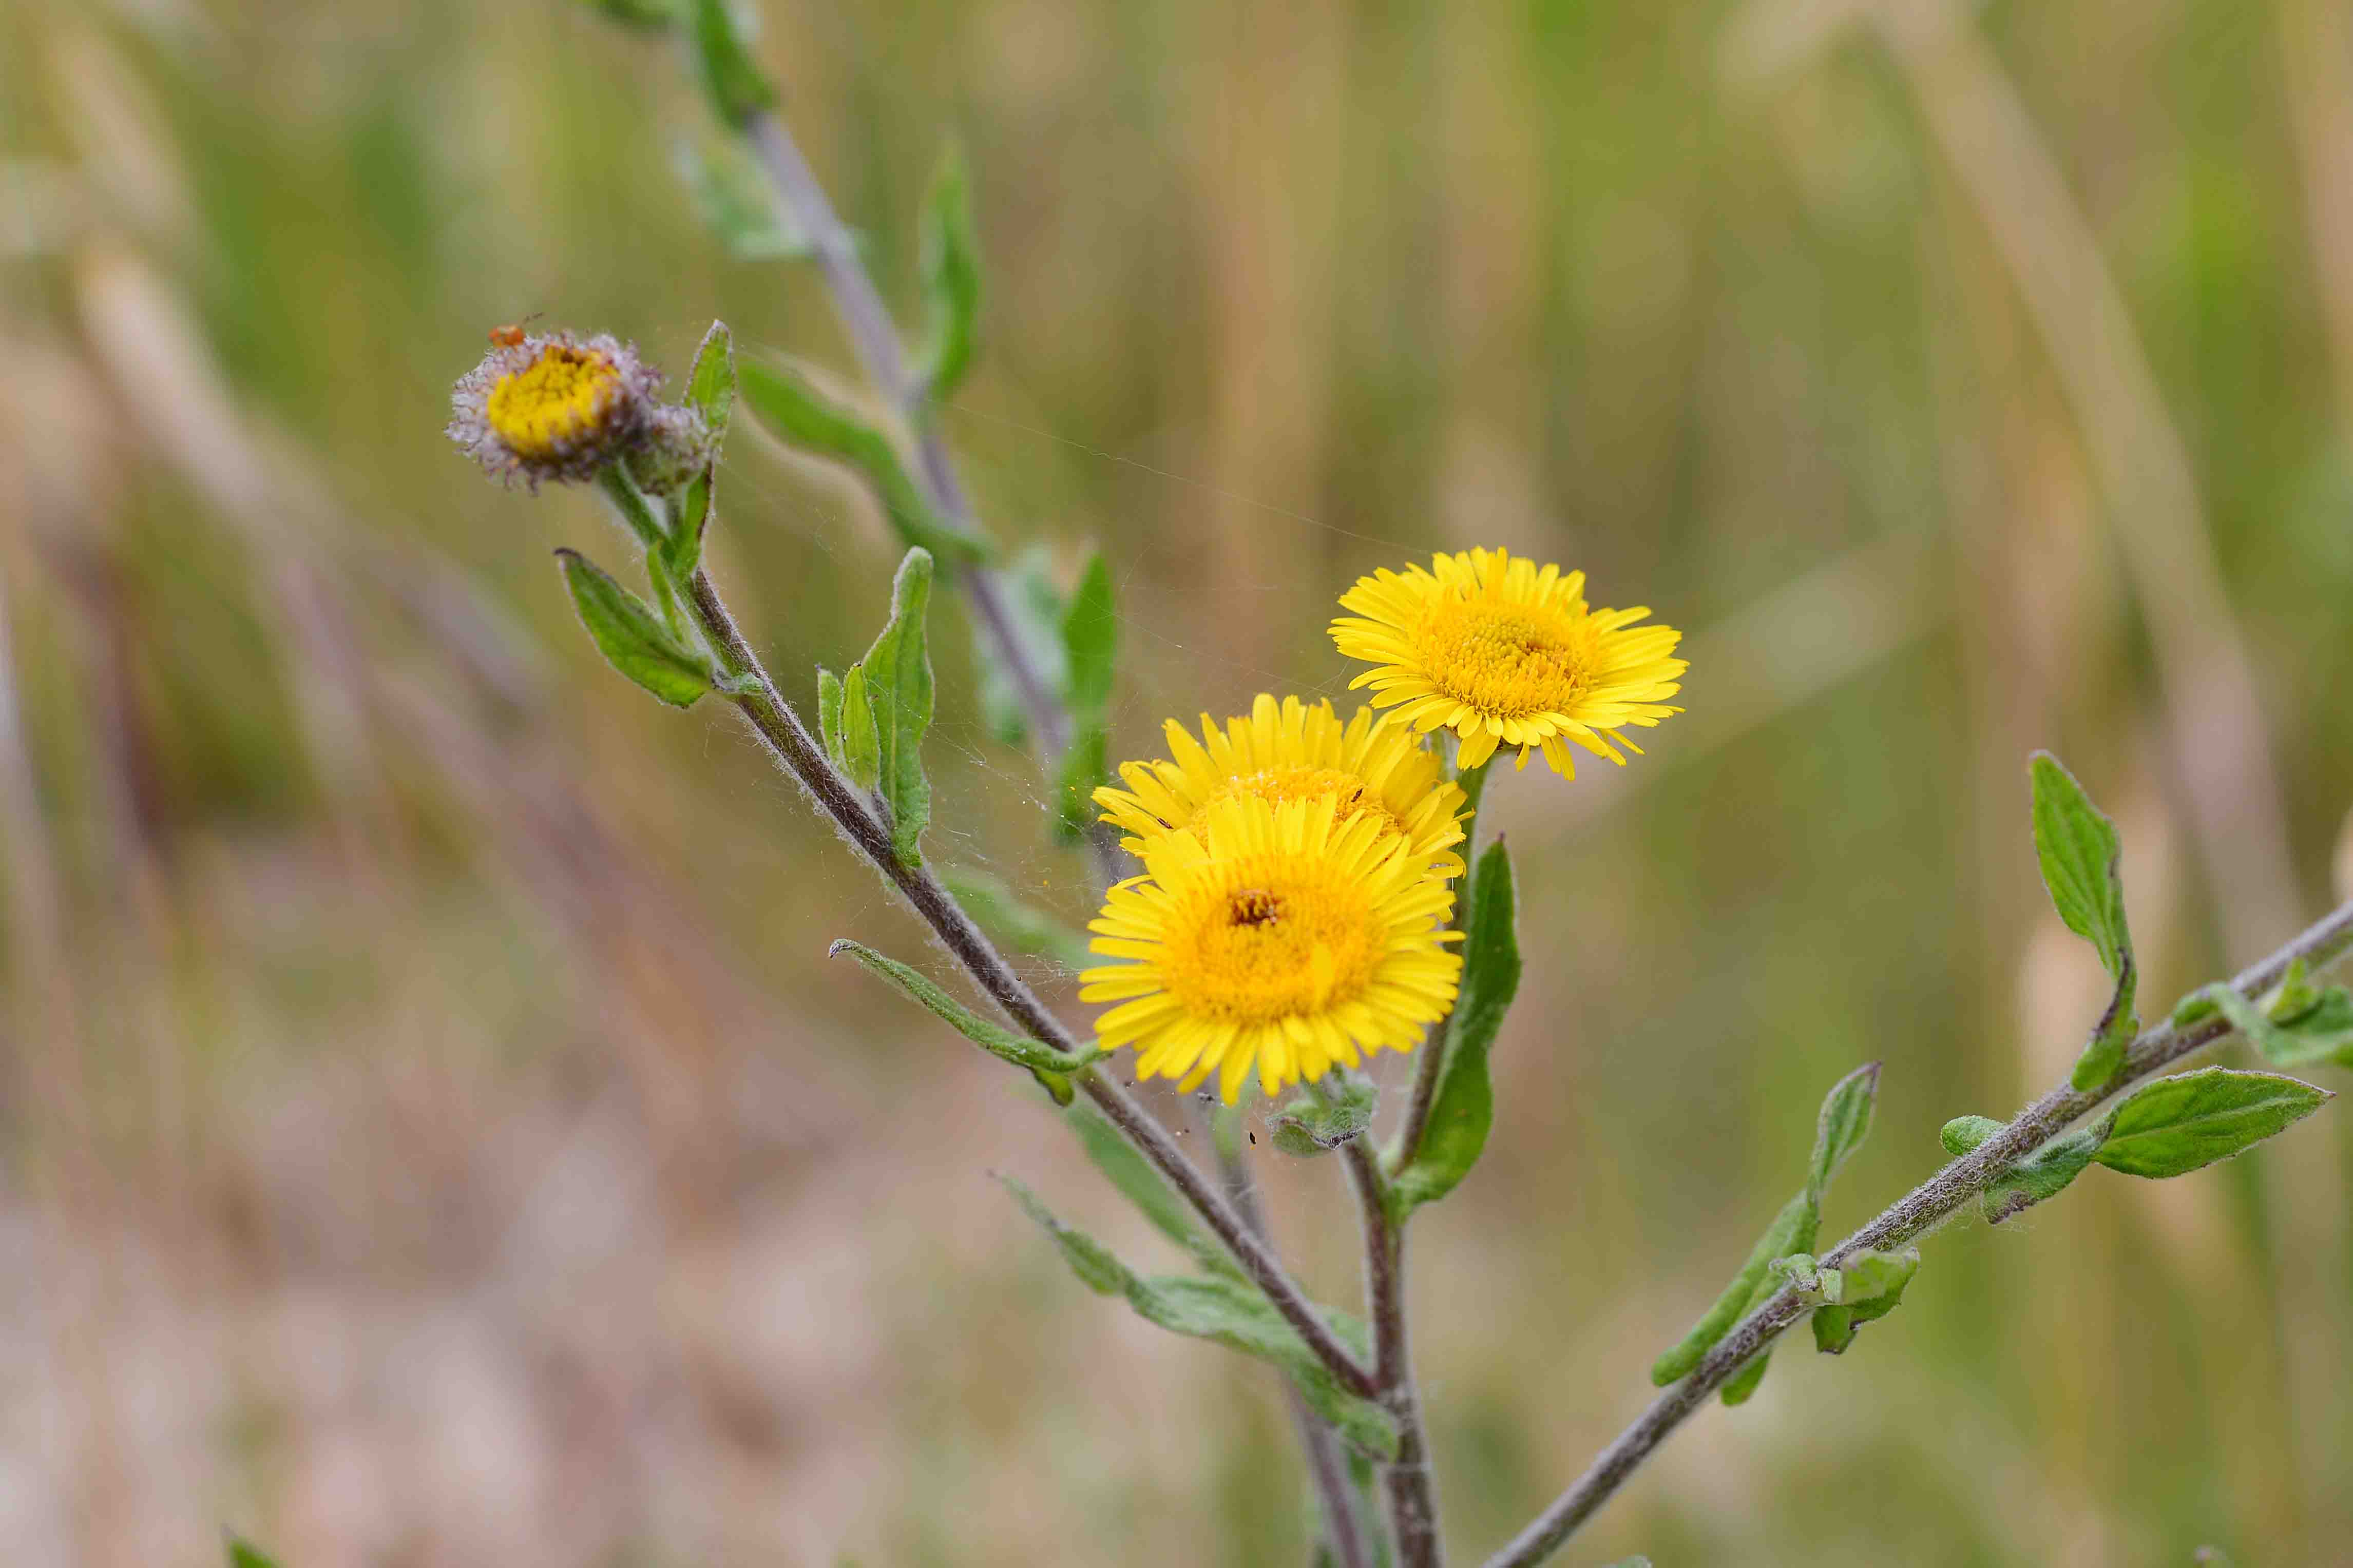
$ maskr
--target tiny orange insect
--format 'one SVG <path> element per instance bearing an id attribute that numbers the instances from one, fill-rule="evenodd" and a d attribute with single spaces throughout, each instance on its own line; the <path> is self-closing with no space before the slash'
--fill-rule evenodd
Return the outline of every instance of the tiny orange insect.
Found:
<path id="1" fill-rule="evenodd" d="M 526 340 L 525 327 L 544 312 L 538 312 L 517 322 L 493 327 L 488 334 L 490 342 L 496 346 L 505 348 L 520 347 Z"/>

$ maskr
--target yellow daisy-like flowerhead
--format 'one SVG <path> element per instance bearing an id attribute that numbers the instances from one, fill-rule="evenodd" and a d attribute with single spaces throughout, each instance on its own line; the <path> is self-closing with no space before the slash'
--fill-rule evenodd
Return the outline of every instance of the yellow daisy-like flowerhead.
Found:
<path id="1" fill-rule="evenodd" d="M 1482 549 L 1433 558 L 1430 571 L 1416 566 L 1359 579 L 1339 603 L 1356 615 L 1335 619 L 1330 629 L 1342 655 L 1375 664 L 1351 685 L 1374 688 L 1373 702 L 1420 732 L 1451 727 L 1459 738 L 1458 765 L 1477 767 L 1501 746 L 1518 746 L 1518 767 L 1538 748 L 1557 773 L 1574 776 L 1567 742 L 1622 765 L 1619 747 L 1640 753 L 1622 727 L 1652 725 L 1681 710 L 1662 703 L 1676 693 L 1687 661 L 1672 657 L 1682 635 L 1672 627 L 1633 625 L 1650 615 L 1648 608 L 1591 610 L 1584 600 L 1585 574 Z"/>
<path id="2" fill-rule="evenodd" d="M 485 359 L 454 385 L 448 436 L 499 479 L 524 478 L 534 490 L 543 480 L 571 481 L 592 479 L 607 462 L 640 444 L 662 414 L 654 395 L 662 377 L 630 348 L 607 334 L 582 338 L 568 331 L 509 340 L 498 336 Z"/>
<path id="3" fill-rule="evenodd" d="M 1379 1049 L 1410 1050 L 1448 1010 L 1458 990 L 1462 960 L 1446 945 L 1460 934 L 1443 930 L 1453 894 L 1415 856 L 1407 838 L 1368 811 L 1343 816 L 1329 798 L 1277 801 L 1243 794 L 1209 805 L 1198 818 L 1198 832 L 1167 832 L 1144 841 L 1146 875 L 1116 884 L 1092 930 L 1094 952 L 1122 961 L 1084 971 L 1082 1000 L 1118 1003 L 1097 1022 L 1103 1047 L 1136 1046 L 1138 1075 L 1178 1078 L 1188 1091 L 1214 1072 L 1229 1104 L 1252 1072 L 1268 1095 Z"/>
<path id="4" fill-rule="evenodd" d="M 1414 862 L 1449 879 L 1462 875 L 1461 814 L 1466 802 L 1461 789 L 1445 777 L 1442 763 L 1410 729 L 1363 707 L 1344 725 L 1329 702 L 1260 694 L 1247 717 L 1231 718 L 1221 729 L 1204 712 L 1199 741 L 1173 719 L 1165 727 L 1172 761 L 1124 763 L 1118 771 L 1126 788 L 1099 787 L 1092 797 L 1104 810 L 1103 820 L 1127 830 L 1125 848 L 1142 855 L 1148 840 L 1170 830 L 1196 829 L 1202 814 L 1221 801 L 1249 795 L 1279 804 L 1289 800 L 1330 800 L 1340 821 L 1368 815 L 1388 834 L 1404 837 Z"/>

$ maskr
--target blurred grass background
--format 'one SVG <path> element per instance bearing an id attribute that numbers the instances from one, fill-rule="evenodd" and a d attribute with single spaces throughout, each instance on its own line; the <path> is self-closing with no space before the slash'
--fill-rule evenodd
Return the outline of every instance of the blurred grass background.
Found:
<path id="1" fill-rule="evenodd" d="M 359 1564 L 1300 1563 L 1307 1532 L 1280 1397 L 1261 1368 L 1149 1329 L 1079 1290 L 983 1172 L 1011 1171 L 1139 1257 L 1154 1245 L 1097 1187 L 1029 1086 L 821 952 L 846 932 L 918 956 L 921 938 L 719 713 L 663 711 L 605 670 L 568 617 L 549 549 L 622 552 L 585 494 L 501 495 L 441 440 L 447 390 L 494 323 L 527 315 L 628 335 L 676 374 L 714 314 L 747 339 L 849 363 L 812 273 L 729 259 L 701 228 L 673 163 L 706 126 L 674 57 L 565 6 L 291 0 L 4 1 L 0 16 L 0 832 L 6 879 L 0 1235 L 0 1554 L 16 1563 L 206 1562 L 227 1521 L 308 1568 Z M 1698 1313 L 1798 1177 L 1820 1091 L 1861 1058 L 1886 1060 L 1878 1131 L 1831 1203 L 1843 1229 L 1932 1167 L 1947 1116 L 2008 1110 L 2060 1074 L 2101 999 L 2097 964 L 2042 906 L 2026 830 L 2025 752 L 2056 747 L 2122 823 L 2150 1006 L 2274 945 L 2345 891 L 2353 663 L 2353 25 L 2336 0 L 1646 4 L 762 4 L 791 120 L 894 296 L 908 300 L 918 194 L 944 136 L 970 149 L 989 265 L 985 357 L 950 426 L 998 535 L 1111 551 L 1127 609 L 1122 750 L 1149 753 L 1160 717 L 1345 683 L 1322 626 L 1354 575 L 1428 550 L 1494 542 L 1588 568 L 1602 603 L 1645 602 L 1692 634 L 1689 710 L 1625 773 L 1516 776 L 1493 794 L 1525 867 L 1529 981 L 1499 1052 L 1499 1130 L 1482 1171 L 1415 1233 L 1419 1349 L 1457 1552 L 1474 1561 L 1551 1495 L 1644 1399 L 1646 1363 Z M 1565 1562 L 2176 1564 L 2211 1543 L 2250 1564 L 2353 1561 L 2353 1121 L 2332 1111 L 2253 1158 L 2163 1186 L 2103 1174 L 2013 1225 L 1940 1236 L 1905 1308 L 1838 1363 L 1787 1348 L 1753 1405 L 1694 1420 Z M 730 453 L 716 565 L 782 672 L 851 657 L 879 624 L 893 549 L 860 496 L 744 436 Z M 979 724 L 961 631 L 943 619 L 939 853 L 1078 916 L 1083 868 L 1044 841 L 1033 773 Z M 1280 1230 L 1324 1294 L 1352 1300 L 1354 1234 L 1333 1170 L 1258 1156 Z"/>

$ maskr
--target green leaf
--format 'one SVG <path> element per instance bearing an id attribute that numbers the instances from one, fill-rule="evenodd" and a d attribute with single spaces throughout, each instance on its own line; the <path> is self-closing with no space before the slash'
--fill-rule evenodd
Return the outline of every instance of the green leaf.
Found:
<path id="1" fill-rule="evenodd" d="M 1516 941 L 1514 878 L 1505 843 L 1500 838 L 1481 856 L 1472 882 L 1461 988 L 1452 1015 L 1439 1038 L 1426 1042 L 1421 1048 L 1444 1050 L 1440 1077 L 1420 1144 L 1408 1163 L 1394 1173 L 1391 1200 L 1398 1215 L 1445 1195 L 1465 1176 L 1482 1154 L 1492 1126 L 1493 1108 L 1488 1054 L 1520 984 L 1522 962 Z"/>
<path id="2" fill-rule="evenodd" d="M 2343 986 L 2333 986 L 2312 996 L 2300 992 L 2286 994 L 2268 1010 L 2250 1002 L 2226 983 L 2206 987 L 2176 1009 L 2177 1019 L 2191 1000 L 2204 1001 L 2209 1016 L 2217 1010 L 2274 1065 L 2283 1067 L 2306 1066 L 2324 1061 L 2353 1068 L 2353 1003 Z"/>
<path id="3" fill-rule="evenodd" d="M 1067 663 L 1060 634 L 1067 605 L 1053 580 L 1050 553 L 1043 544 L 1032 543 L 1019 552 L 999 582 L 1007 627 L 1024 656 L 1028 666 L 1050 694 L 1067 693 Z M 1026 744 L 1029 717 L 1019 685 L 989 627 L 976 616 L 968 617 L 979 675 L 978 692 L 985 721 L 999 742 L 1014 748 Z"/>
<path id="4" fill-rule="evenodd" d="M 2096 1126 L 2063 1135 L 2049 1142 L 2004 1172 L 1981 1195 L 1981 1206 L 1989 1223 L 1998 1225 L 2033 1205 L 2048 1200 L 2064 1189 L 2085 1169 L 2100 1148 L 2104 1129 Z"/>
<path id="5" fill-rule="evenodd" d="M 279 1568 L 276 1560 L 243 1538 L 231 1533 L 226 1540 L 226 1553 L 229 1568 Z"/>
<path id="6" fill-rule="evenodd" d="M 1800 1191 L 1781 1208 L 1757 1242 L 1742 1268 L 1711 1308 L 1681 1342 L 1659 1358 L 1651 1371 L 1653 1384 L 1662 1387 L 1689 1374 L 1715 1345 L 1757 1305 L 1772 1296 L 1777 1287 L 1770 1269 L 1775 1259 L 1810 1251 L 1819 1231 L 1820 1213 L 1810 1191 Z"/>
<path id="7" fill-rule="evenodd" d="M 1874 1061 L 1858 1068 L 1838 1082 L 1824 1099 L 1818 1119 L 1818 1129 L 1809 1174 L 1809 1189 L 1819 1205 L 1836 1173 L 1869 1133 L 1882 1065 Z"/>
<path id="8" fill-rule="evenodd" d="M 1059 781 L 1060 832 L 1067 840 L 1077 841 L 1098 816 L 1092 793 L 1109 777 L 1108 751 L 1109 703 L 1116 664 L 1118 632 L 1115 591 L 1106 560 L 1099 550 L 1091 557 L 1071 597 L 1060 628 L 1065 674 L 1064 693 L 1072 725 L 1071 742 L 1062 759 Z"/>
<path id="9" fill-rule="evenodd" d="M 975 350 L 980 295 L 980 278 L 967 168 L 959 146 L 952 141 L 945 148 L 928 191 L 923 214 L 922 242 L 923 267 L 930 311 L 929 341 L 924 354 L 923 376 L 926 397 L 935 405 L 952 396 L 968 371 Z"/>
<path id="10" fill-rule="evenodd" d="M 820 739 L 828 757 L 837 768 L 847 772 L 843 743 L 843 715 L 845 690 L 843 680 L 821 665 L 818 670 L 818 702 Z"/>
<path id="11" fill-rule="evenodd" d="M 587 6 L 610 20 L 648 31 L 664 31 L 674 26 L 679 18 L 678 0 L 583 0 Z"/>
<path id="12" fill-rule="evenodd" d="M 1115 588 L 1106 558 L 1099 550 L 1092 553 L 1060 620 L 1060 638 L 1066 659 L 1065 689 L 1070 705 L 1078 713 L 1099 716 L 1107 712 L 1113 683 L 1118 646 L 1118 623 Z"/>
<path id="13" fill-rule="evenodd" d="M 2121 843 L 2114 823 L 2093 805 L 2073 776 L 2048 752 L 2036 752 L 2031 762 L 2033 835 L 2044 882 L 2055 909 L 2069 928 L 2093 943 L 2114 983 L 2111 1002 L 2092 1034 L 2071 1075 L 2072 1087 L 2085 1092 L 2109 1082 L 2123 1064 L 2126 1049 L 2138 1026 L 2134 1012 L 2137 970 L 2124 904 L 2120 873 Z"/>
<path id="14" fill-rule="evenodd" d="M 555 552 L 580 618 L 610 666 L 665 702 L 683 710 L 712 688 L 707 662 L 678 644 L 649 605 L 575 552 L 563 548 Z"/>
<path id="15" fill-rule="evenodd" d="M 2095 1157 L 2103 1165 L 2127 1174 L 2151 1178 L 2175 1177 L 2239 1153 L 2314 1111 L 2334 1096 L 2290 1077 L 2210 1067 L 2154 1081 L 2137 1090 L 2117 1107 Z"/>
<path id="16" fill-rule="evenodd" d="M 1071 1105 L 1065 1115 L 1092 1163 L 1131 1204 L 1158 1230 L 1209 1271 L 1242 1279 L 1238 1266 L 1223 1248 L 1194 1224 L 1190 1211 L 1167 1181 L 1109 1121 L 1084 1101 Z"/>
<path id="17" fill-rule="evenodd" d="M 1089 950 L 1087 938 L 1052 915 L 1020 900 L 1000 879 L 973 868 L 962 868 L 942 873 L 943 882 L 1000 946 L 1026 956 L 1048 959 L 1068 970 L 1082 970 L 1100 961 Z"/>
<path id="18" fill-rule="evenodd" d="M 1060 1221 L 1022 1183 L 1000 1177 L 1025 1211 L 1049 1233 L 1075 1275 L 1099 1294 L 1124 1296 L 1138 1315 L 1173 1332 L 1210 1341 L 1273 1363 L 1287 1373 L 1306 1400 L 1353 1447 L 1382 1458 L 1395 1456 L 1397 1434 L 1394 1420 L 1377 1404 L 1353 1395 L 1341 1386 L 1268 1300 L 1252 1287 L 1228 1277 L 1139 1277 L 1098 1241 Z M 1363 1326 L 1326 1309 L 1324 1314 L 1341 1338 L 1362 1345 Z"/>
<path id="19" fill-rule="evenodd" d="M 1947 1152 L 1956 1158 L 1968 1154 L 1991 1137 L 2002 1131 L 2006 1124 L 1994 1119 L 1973 1115 L 1965 1115 L 1947 1121 L 1939 1131 L 1940 1142 Z"/>
<path id="20" fill-rule="evenodd" d="M 689 376 L 685 393 L 685 403 L 702 415 L 715 454 L 725 440 L 738 393 L 731 332 L 723 321 L 713 321 L 700 345 Z"/>
<path id="21" fill-rule="evenodd" d="M 842 679 L 839 724 L 840 753 L 837 761 L 846 777 L 861 792 L 874 791 L 881 777 L 881 740 L 863 665 L 852 664 Z"/>
<path id="22" fill-rule="evenodd" d="M 1899 1253 L 1867 1250 L 1855 1257 L 1842 1271 L 1841 1300 L 1817 1308 L 1812 1314 L 1812 1327 L 1818 1351 L 1831 1354 L 1842 1353 L 1852 1343 L 1861 1326 L 1888 1314 L 1897 1307 L 1919 1264 L 1919 1253 L 1913 1247 Z"/>
<path id="23" fill-rule="evenodd" d="M 866 482 L 902 542 L 953 560 L 987 560 L 991 549 L 984 540 L 955 531 L 941 521 L 909 474 L 892 440 L 851 408 L 820 390 L 809 377 L 788 361 L 755 355 L 739 360 L 737 371 L 742 398 L 779 439 L 801 450 L 850 467 Z"/>
<path id="24" fill-rule="evenodd" d="M 1378 1089 L 1368 1079 L 1351 1077 L 1341 1083 L 1329 1100 L 1315 1092 L 1300 1095 L 1282 1107 L 1272 1123 L 1272 1141 L 1277 1150 L 1301 1158 L 1320 1156 L 1363 1134 L 1371 1123 L 1378 1100 Z"/>
<path id="25" fill-rule="evenodd" d="M 926 616 L 934 574 L 933 556 L 919 547 L 910 549 L 894 576 L 891 619 L 861 661 L 879 743 L 879 789 L 891 809 L 893 845 L 902 863 L 921 865 L 920 839 L 931 818 L 931 794 L 920 751 L 934 713 L 934 684 L 926 639 Z M 854 725 L 849 679 L 845 679 L 845 725 Z M 845 738 L 846 748 L 856 743 L 854 729 Z"/>
<path id="26" fill-rule="evenodd" d="M 983 1048 L 1000 1058 L 1032 1070 L 1064 1075 L 1075 1073 L 1111 1053 L 1098 1048 L 1090 1052 L 1066 1053 L 988 1021 L 964 1005 L 920 972 L 852 940 L 837 940 L 828 950 L 829 958 L 848 954 L 889 982 Z"/>
<path id="27" fill-rule="evenodd" d="M 798 260 L 814 255 L 816 249 L 772 194 L 762 174 L 738 138 L 715 136 L 702 142 L 681 140 L 673 153 L 673 165 L 702 218 L 733 258 L 752 262 Z"/>
<path id="28" fill-rule="evenodd" d="M 740 128 L 754 115 L 776 105 L 778 96 L 753 58 L 743 23 L 730 0 L 691 0 L 691 37 L 700 76 L 716 114 L 730 126 Z"/>

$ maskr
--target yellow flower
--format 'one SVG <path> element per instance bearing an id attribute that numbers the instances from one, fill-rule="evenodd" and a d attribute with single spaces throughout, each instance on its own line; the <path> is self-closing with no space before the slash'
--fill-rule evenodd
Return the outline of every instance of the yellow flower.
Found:
<path id="1" fill-rule="evenodd" d="M 1525 767 L 1531 749 L 1539 749 L 1557 773 L 1574 776 L 1567 741 L 1621 765 L 1618 746 L 1641 753 L 1621 727 L 1651 725 L 1681 710 L 1662 703 L 1677 693 L 1687 661 L 1671 657 L 1682 634 L 1667 626 L 1634 626 L 1651 613 L 1647 608 L 1590 610 L 1583 598 L 1585 574 L 1514 558 L 1501 549 L 1436 555 L 1429 572 L 1417 565 L 1361 579 L 1339 602 L 1356 615 L 1336 618 L 1329 628 L 1342 655 L 1375 664 L 1351 685 L 1375 688 L 1374 703 L 1419 732 L 1451 727 L 1459 738 L 1458 766 L 1475 768 L 1503 745 L 1519 746 L 1518 766 Z"/>
<path id="2" fill-rule="evenodd" d="M 1147 840 L 1168 831 L 1192 828 L 1205 810 L 1223 800 L 1250 795 L 1276 803 L 1297 799 L 1329 799 L 1341 821 L 1368 814 L 1389 834 L 1404 836 L 1415 863 L 1450 879 L 1462 874 L 1461 815 L 1466 797 L 1445 775 L 1442 764 L 1409 729 L 1363 707 L 1343 726 L 1329 702 L 1260 694 L 1247 718 L 1231 718 L 1222 731 L 1203 713 L 1199 742 L 1173 719 L 1164 726 L 1173 761 L 1124 763 L 1118 772 L 1126 788 L 1099 787 L 1092 797 L 1104 810 L 1103 820 L 1128 830 L 1125 848 L 1142 855 Z"/>
<path id="3" fill-rule="evenodd" d="M 1382 1048 L 1410 1050 L 1448 1010 L 1458 988 L 1461 959 L 1444 945 L 1460 935 L 1441 929 L 1453 905 L 1452 892 L 1415 857 L 1407 839 L 1368 811 L 1342 816 L 1330 798 L 1275 801 L 1241 794 L 1208 805 L 1198 817 L 1198 832 L 1170 832 L 1145 840 L 1145 875 L 1116 885 L 1095 922 L 1093 952 L 1124 961 L 1084 971 L 1082 1000 L 1118 1003 L 1097 1022 L 1103 1047 L 1136 1046 L 1138 1075 L 1179 1078 L 1188 1092 L 1214 1071 L 1229 1104 L 1253 1069 L 1267 1094 Z"/>
<path id="4" fill-rule="evenodd" d="M 453 416 L 446 433 L 499 479 L 525 478 L 534 489 L 542 480 L 572 481 L 592 479 L 606 463 L 640 443 L 663 413 L 653 395 L 662 378 L 628 346 L 605 334 L 587 338 L 560 332 L 510 341 L 496 334 L 491 353 L 453 388 Z"/>

